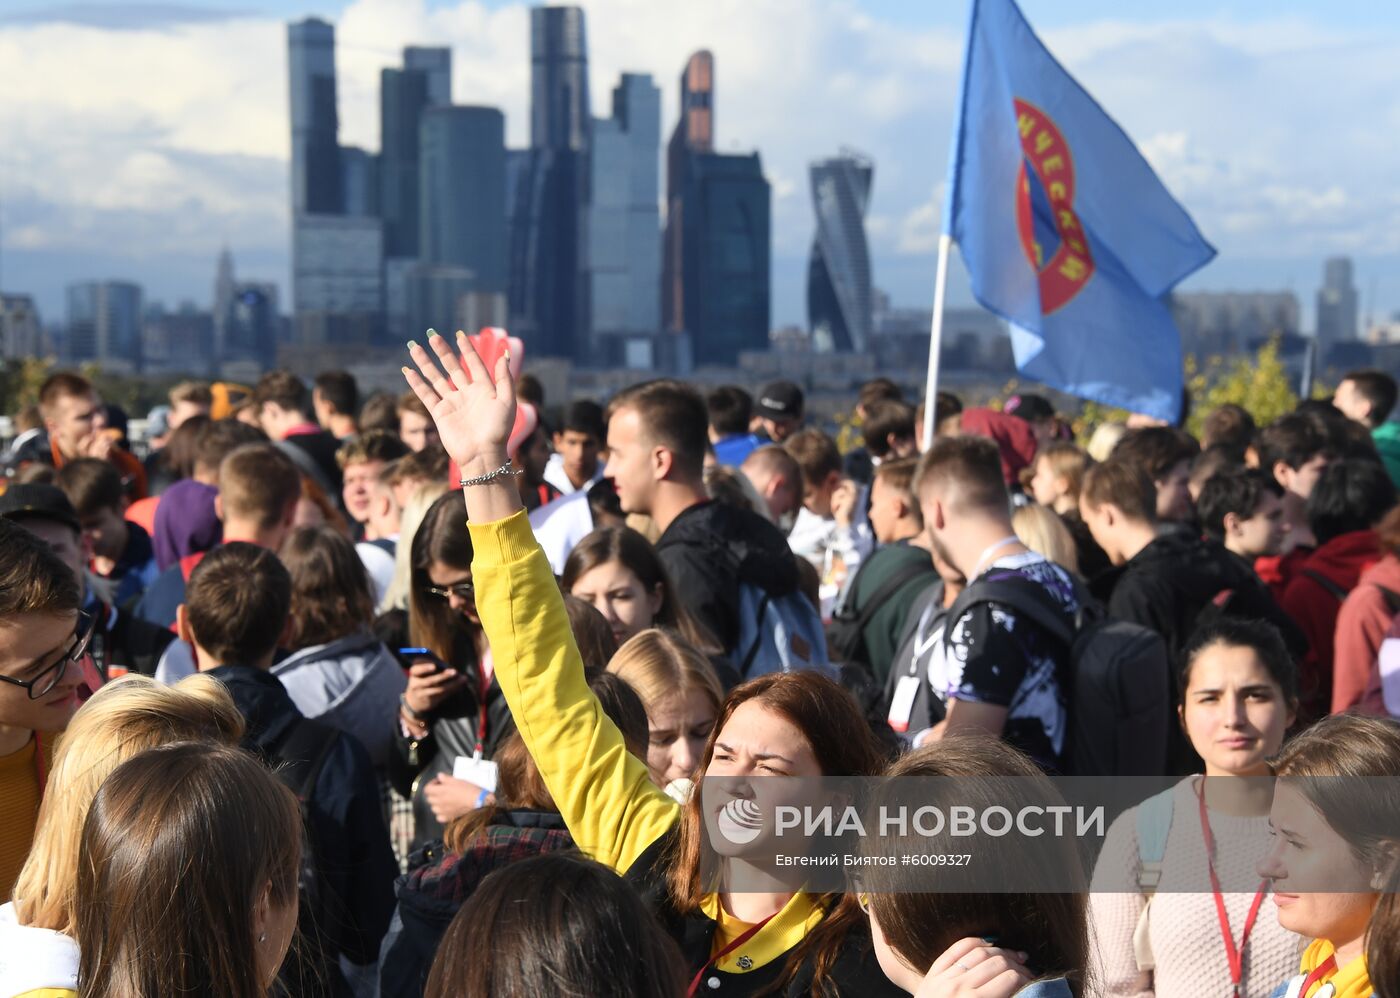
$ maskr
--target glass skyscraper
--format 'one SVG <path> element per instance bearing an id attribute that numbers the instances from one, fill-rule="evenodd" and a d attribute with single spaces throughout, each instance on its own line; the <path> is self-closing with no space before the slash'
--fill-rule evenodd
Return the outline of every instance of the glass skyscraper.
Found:
<path id="1" fill-rule="evenodd" d="M 817 225 L 810 256 L 807 284 L 809 326 L 816 350 L 823 352 L 864 352 L 869 345 L 873 318 L 871 266 L 864 224 L 873 176 L 873 163 L 867 158 L 845 149 L 840 156 L 813 163 L 810 168 L 811 189 Z"/>
<path id="2" fill-rule="evenodd" d="M 409 46 L 404 49 L 403 58 L 405 70 L 420 71 L 426 74 L 428 85 L 428 102 L 434 106 L 446 106 L 451 104 L 451 49 L 446 47 L 427 47 Z"/>
<path id="3" fill-rule="evenodd" d="M 736 155 L 714 153 L 714 64 L 709 52 L 700 52 L 690 58 L 681 79 L 681 114 L 668 151 L 668 210 L 663 287 L 663 317 L 669 331 L 689 343 L 676 349 L 680 357 L 689 354 L 715 364 L 735 365 L 740 351 L 767 349 L 771 315 L 771 194 L 758 154 Z"/>
<path id="4" fill-rule="evenodd" d="M 308 213 L 338 214 L 343 211 L 340 151 L 337 144 L 336 78 L 334 56 L 334 27 L 325 21 L 311 18 L 288 25 L 288 35 L 292 144 L 292 206 L 294 215 Z"/>
<path id="5" fill-rule="evenodd" d="M 352 146 L 340 146 L 342 189 L 345 215 L 378 216 L 380 196 L 379 185 L 379 157 L 361 148 Z"/>
<path id="6" fill-rule="evenodd" d="M 504 293 L 507 282 L 507 260 L 502 250 L 507 240 L 505 201 L 506 165 L 504 116 L 498 108 L 455 106 L 428 109 L 421 118 L 420 208 L 421 260 L 426 263 L 466 268 L 474 273 L 479 290 Z"/>
<path id="7" fill-rule="evenodd" d="M 429 103 L 429 76 L 421 70 L 385 68 L 380 75 L 380 212 L 384 222 L 384 245 L 387 258 L 417 257 L 419 250 L 420 199 L 420 124 L 423 112 Z"/>
<path id="8" fill-rule="evenodd" d="M 613 117 L 594 121 L 592 141 L 592 196 L 589 209 L 588 240 L 589 293 L 594 361 L 610 367 L 624 362 L 629 352 L 651 358 L 660 323 L 661 240 L 658 198 L 659 184 L 657 151 L 660 137 L 660 93 L 649 75 L 624 74 L 613 92 Z"/>
<path id="9" fill-rule="evenodd" d="M 513 331 L 521 335 L 534 355 L 584 357 L 589 347 L 587 265 L 583 233 L 590 188 L 590 154 L 592 122 L 587 81 L 587 54 L 584 13 L 579 7 L 552 6 L 531 8 L 531 147 L 527 158 L 513 157 L 511 169 L 510 241 L 510 312 Z"/>

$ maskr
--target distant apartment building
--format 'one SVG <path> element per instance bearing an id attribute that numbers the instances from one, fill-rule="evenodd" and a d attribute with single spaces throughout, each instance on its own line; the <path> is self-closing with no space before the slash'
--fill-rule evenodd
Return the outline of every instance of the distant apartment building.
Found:
<path id="1" fill-rule="evenodd" d="M 1252 349 L 1259 343 L 1272 337 L 1298 336 L 1300 328 L 1300 307 L 1296 295 L 1288 291 L 1253 291 L 1249 292 L 1210 292 L 1174 293 L 1171 298 L 1173 315 L 1181 335 L 1183 352 L 1201 357 L 1217 355 L 1226 356 Z"/>
<path id="2" fill-rule="evenodd" d="M 143 290 L 138 284 L 120 281 L 87 281 L 69 285 L 66 295 L 67 315 L 65 346 L 65 356 L 72 363 L 96 362 L 105 370 L 120 373 L 139 373 L 143 368 Z"/>

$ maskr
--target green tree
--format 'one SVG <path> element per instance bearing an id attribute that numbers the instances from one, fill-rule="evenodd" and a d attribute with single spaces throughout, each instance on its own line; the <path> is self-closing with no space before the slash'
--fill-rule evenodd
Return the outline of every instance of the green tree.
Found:
<path id="1" fill-rule="evenodd" d="M 39 388 L 51 372 L 54 363 L 52 358 L 28 357 L 6 362 L 0 370 L 0 412 L 13 415 L 25 406 L 37 403 Z"/>
<path id="2" fill-rule="evenodd" d="M 1200 371 L 1188 371 L 1187 383 L 1193 395 L 1193 405 L 1187 428 L 1198 437 L 1207 416 L 1222 405 L 1234 403 L 1241 406 L 1252 415 L 1258 425 L 1262 426 L 1295 409 L 1299 400 L 1281 358 L 1278 339 L 1271 339 L 1254 354 L 1244 353 L 1230 358 L 1212 357 Z"/>

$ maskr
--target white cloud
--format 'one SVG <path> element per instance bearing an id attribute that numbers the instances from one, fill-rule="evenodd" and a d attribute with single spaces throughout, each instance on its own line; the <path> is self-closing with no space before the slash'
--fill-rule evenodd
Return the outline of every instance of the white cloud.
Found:
<path id="1" fill-rule="evenodd" d="M 942 191 L 946 184 L 940 184 L 939 189 L 926 201 L 916 206 L 901 219 L 895 249 L 900 255 L 917 255 L 930 253 L 936 250 L 940 231 Z"/>

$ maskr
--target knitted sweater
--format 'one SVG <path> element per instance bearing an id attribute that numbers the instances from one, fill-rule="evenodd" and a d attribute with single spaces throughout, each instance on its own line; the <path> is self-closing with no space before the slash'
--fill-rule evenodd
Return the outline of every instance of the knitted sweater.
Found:
<path id="1" fill-rule="evenodd" d="M 1110 828 L 1094 874 L 1089 910 L 1095 945 L 1092 958 L 1098 995 L 1140 998 L 1231 994 L 1230 973 L 1209 879 L 1193 776 L 1175 786 L 1173 815 L 1162 863 L 1162 877 L 1147 917 L 1154 970 L 1139 970 L 1133 936 L 1148 899 L 1141 893 L 1121 893 L 1124 885 L 1137 884 L 1141 865 L 1136 824 L 1137 807 L 1124 812 Z M 1232 935 L 1237 944 L 1255 892 L 1240 885 L 1258 883 L 1255 867 L 1269 850 L 1268 817 L 1238 817 L 1211 810 L 1207 812 L 1216 846 L 1216 869 L 1223 888 Z M 1244 952 L 1240 994 L 1246 998 L 1267 998 L 1280 980 L 1295 972 L 1305 939 L 1280 927 L 1273 906 L 1267 899 L 1260 910 Z"/>

